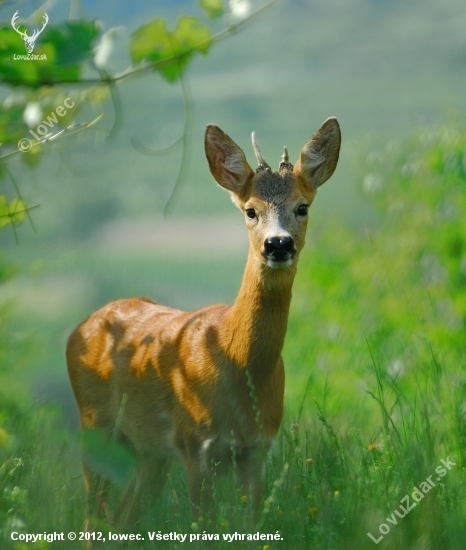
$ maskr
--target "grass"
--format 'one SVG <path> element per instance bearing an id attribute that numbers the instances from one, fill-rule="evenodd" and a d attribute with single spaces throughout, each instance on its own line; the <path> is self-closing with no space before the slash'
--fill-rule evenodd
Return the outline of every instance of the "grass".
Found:
<path id="1" fill-rule="evenodd" d="M 381 548 L 411 548 L 427 543 L 433 547 L 462 548 L 465 533 L 464 474 L 460 454 L 456 453 L 455 465 L 437 482 L 435 470 L 457 448 L 454 429 L 447 433 L 442 424 L 432 421 L 426 410 L 405 409 L 398 421 L 380 405 L 380 414 L 374 420 L 380 431 L 371 439 L 362 426 L 332 425 L 332 420 L 321 410 L 315 419 L 306 418 L 292 429 L 290 419 L 286 419 L 266 467 L 264 501 L 259 532 L 275 534 L 278 530 L 283 540 L 268 543 L 269 547 L 336 549 L 341 548 L 374 548 L 368 532 L 379 538 L 379 524 L 388 524 L 392 531 L 379 543 Z M 14 530 L 33 532 L 83 531 L 85 498 L 80 470 L 78 439 L 60 426 L 55 414 L 43 410 L 27 412 L 27 427 L 21 430 L 25 440 L 12 445 L 14 451 L 2 467 L 2 492 L 3 548 L 23 549 L 20 544 L 11 544 L 7 535 Z M 185 472 L 179 466 L 173 470 L 163 495 L 153 510 L 148 510 L 137 532 L 220 533 L 254 533 L 248 520 L 248 505 L 231 479 L 219 482 L 216 493 L 219 509 L 215 524 L 200 520 L 198 525 L 191 525 Z M 386 519 L 398 509 L 403 498 L 433 473 L 435 485 L 410 513 L 393 527 Z M 7 422 L 7 429 L 13 433 L 19 431 L 21 420 Z M 146 541 L 137 548 L 155 548 L 161 543 Z M 83 548 L 82 543 L 66 543 L 67 548 Z M 118 532 L 110 526 L 102 526 L 103 533 Z M 240 544 L 258 548 L 258 542 L 245 542 Z M 220 541 L 214 547 L 228 547 L 229 542 Z M 177 548 L 179 544 L 166 542 L 166 547 Z M 405 508 L 414 502 L 410 499 Z"/>
<path id="2" fill-rule="evenodd" d="M 266 550 L 277 548 L 332 550 L 463 548 L 466 532 L 465 444 L 466 440 L 466 377 L 464 371 L 466 344 L 466 218 L 466 164 L 464 160 L 466 134 L 461 128 L 447 127 L 420 132 L 401 145 L 379 141 L 357 145 L 350 153 L 360 173 L 357 178 L 384 220 L 376 227 L 360 233 L 339 221 L 313 219 L 308 237 L 308 252 L 300 262 L 284 355 L 287 375 L 286 414 L 274 446 L 267 460 L 259 527 L 251 528 L 249 503 L 237 489 L 234 476 L 217 481 L 214 494 L 219 508 L 214 521 L 200 520 L 197 525 L 191 525 L 186 475 L 181 465 L 174 468 L 160 500 L 144 514 L 138 529 L 147 535 L 144 543 L 112 543 L 112 548 L 178 548 L 187 543 L 148 541 L 147 532 L 182 533 L 201 536 L 190 547 L 243 547 Z M 79 436 L 65 426 L 57 409 L 28 405 L 3 396 L 0 402 L 0 548 L 22 550 L 27 546 L 9 539 L 11 530 L 33 533 L 83 531 L 85 496 L 80 466 Z M 279 532 L 280 540 L 225 541 L 222 534 Z M 205 533 L 220 535 L 214 543 L 201 540 Z M 63 548 L 84 548 L 82 541 L 64 543 Z M 55 543 L 27 545 L 34 549 L 52 548 Z M 114 498 L 122 490 L 115 481 Z M 103 532 L 116 529 L 103 524 Z M 425 483 L 431 477 L 433 487 Z"/>

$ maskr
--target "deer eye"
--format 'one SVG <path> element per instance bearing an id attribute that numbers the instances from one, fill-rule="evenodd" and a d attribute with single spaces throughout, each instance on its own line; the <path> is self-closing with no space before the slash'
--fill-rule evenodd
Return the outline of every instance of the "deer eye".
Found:
<path id="1" fill-rule="evenodd" d="M 305 204 L 303 204 L 299 206 L 297 210 L 297 214 L 300 216 L 306 216 L 308 211 L 309 205 Z"/>
<path id="2" fill-rule="evenodd" d="M 245 211 L 248 218 L 253 219 L 256 217 L 256 213 L 254 209 L 253 208 L 249 208 Z"/>

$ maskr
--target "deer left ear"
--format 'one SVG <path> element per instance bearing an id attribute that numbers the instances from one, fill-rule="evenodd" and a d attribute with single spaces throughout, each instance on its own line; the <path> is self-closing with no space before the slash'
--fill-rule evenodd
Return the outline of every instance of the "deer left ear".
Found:
<path id="1" fill-rule="evenodd" d="M 341 137 L 340 128 L 336 118 L 332 117 L 327 119 L 323 124 L 320 129 L 316 131 L 304 145 L 301 151 L 299 159 L 294 168 L 294 172 L 302 176 L 312 190 L 320 186 L 328 180 L 336 169 L 339 156 L 341 141 Z"/>
<path id="2" fill-rule="evenodd" d="M 210 170 L 213 176 L 218 183 L 233 194 L 240 198 L 244 196 L 247 190 L 248 185 L 254 174 L 253 170 L 249 165 L 242 150 L 235 144 L 231 138 L 215 125 L 210 125 L 206 127 L 205 140 L 205 150 Z"/>

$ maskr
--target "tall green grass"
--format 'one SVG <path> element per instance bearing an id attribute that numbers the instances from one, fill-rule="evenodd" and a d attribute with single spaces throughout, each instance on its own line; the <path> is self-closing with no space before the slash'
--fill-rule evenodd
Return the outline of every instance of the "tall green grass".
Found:
<path id="1" fill-rule="evenodd" d="M 267 460 L 264 482 L 264 497 L 258 528 L 253 528 L 248 500 L 238 490 L 234 477 L 216 481 L 217 514 L 214 520 L 200 519 L 197 525 L 191 525 L 186 476 L 182 466 L 174 467 L 160 501 L 144 513 L 137 530 L 199 534 L 220 533 L 218 543 L 192 542 L 191 547 L 326 549 L 463 549 L 466 538 L 466 495 L 465 478 L 466 394 L 465 356 L 466 338 L 466 132 L 450 127 L 441 127 L 419 132 L 403 144 L 374 139 L 346 149 L 355 164 L 361 188 L 380 212 L 381 223 L 375 228 L 355 230 L 338 222 L 313 218 L 308 236 L 308 251 L 300 261 L 284 355 L 287 375 L 286 415 L 274 447 Z M 0 410 L 0 549 L 24 550 L 26 545 L 10 541 L 10 532 L 81 531 L 84 525 L 85 497 L 79 460 L 79 437 L 64 427 L 56 410 L 30 407 L 2 398 Z M 225 542 L 222 533 L 278 532 L 283 540 Z M 400 502 L 431 477 L 434 485 L 411 511 L 403 515 Z M 133 544 L 133 548 L 182 548 L 182 543 L 149 541 Z M 83 548 L 82 542 L 27 545 L 27 548 Z M 109 543 L 108 548 L 123 548 L 126 544 Z M 122 489 L 114 482 L 114 500 Z M 104 532 L 115 528 L 102 524 Z"/>

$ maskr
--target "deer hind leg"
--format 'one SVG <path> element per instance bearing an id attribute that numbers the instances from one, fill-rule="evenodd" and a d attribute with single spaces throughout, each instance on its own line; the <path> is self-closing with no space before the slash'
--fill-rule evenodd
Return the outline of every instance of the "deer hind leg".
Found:
<path id="1" fill-rule="evenodd" d="M 145 455 L 141 458 L 137 469 L 134 474 L 132 479 L 124 494 L 116 515 L 117 519 L 117 524 L 122 527 L 132 527 L 138 522 L 143 514 L 148 510 L 161 494 L 167 480 L 171 467 L 172 460 L 168 458 L 156 458 L 149 455 Z"/>
<path id="2" fill-rule="evenodd" d="M 84 478 L 87 496 L 87 506 L 85 530 L 89 532 L 96 530 L 101 530 L 99 526 L 94 525 L 95 520 L 105 520 L 111 523 L 112 519 L 108 507 L 107 500 L 110 484 L 110 480 L 94 471 L 90 466 L 83 462 Z"/>

